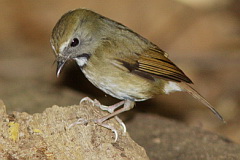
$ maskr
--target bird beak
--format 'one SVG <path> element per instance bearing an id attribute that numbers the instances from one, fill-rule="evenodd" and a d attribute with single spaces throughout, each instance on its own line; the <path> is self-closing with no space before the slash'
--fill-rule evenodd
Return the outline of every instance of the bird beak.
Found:
<path id="1" fill-rule="evenodd" d="M 63 57 L 59 58 L 58 57 L 57 64 L 56 76 L 59 77 L 61 71 L 67 60 L 66 58 L 61 58 Z"/>

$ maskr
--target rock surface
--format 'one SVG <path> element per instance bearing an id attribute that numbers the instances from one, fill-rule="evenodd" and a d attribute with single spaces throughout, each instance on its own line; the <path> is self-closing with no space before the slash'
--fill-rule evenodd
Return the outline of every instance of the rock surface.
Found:
<path id="1" fill-rule="evenodd" d="M 80 105 L 65 107 L 54 106 L 46 109 L 43 113 L 39 113 L 31 115 L 24 113 L 15 112 L 11 115 L 7 115 L 3 102 L 0 102 L 0 118 L 1 116 L 0 126 L 1 130 L 0 135 L 0 159 L 54 159 L 85 160 L 108 159 L 120 159 L 133 160 L 138 159 L 147 160 L 148 158 L 144 149 L 132 140 L 127 133 L 123 135 L 119 132 L 120 135 L 118 140 L 115 144 L 113 137 L 112 139 L 113 133 L 109 130 L 94 124 L 95 123 L 90 123 L 87 125 L 76 125 L 69 129 L 68 126 L 80 117 L 88 119 L 92 117 L 100 117 L 106 114 L 98 109 L 98 108 L 91 105 L 91 103 L 84 102 Z M 107 122 L 116 128 L 121 128 L 113 119 Z"/>

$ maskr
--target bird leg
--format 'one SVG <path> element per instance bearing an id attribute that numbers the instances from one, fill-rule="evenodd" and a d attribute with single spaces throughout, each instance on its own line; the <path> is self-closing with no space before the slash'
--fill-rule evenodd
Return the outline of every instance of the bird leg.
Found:
<path id="1" fill-rule="evenodd" d="M 110 109 L 107 108 L 107 106 L 102 106 L 102 107 L 100 106 L 101 110 L 103 108 L 109 112 L 111 113 L 101 118 L 93 120 L 95 123 L 99 125 L 108 129 L 112 130 L 113 133 L 114 131 L 115 137 L 115 142 L 116 142 L 118 138 L 118 134 L 116 130 L 116 129 L 113 128 L 113 127 L 103 123 L 104 122 L 109 119 L 113 118 L 111 117 L 115 117 L 115 118 L 120 124 L 121 125 L 122 125 L 124 129 L 124 134 L 126 131 L 126 127 L 125 125 L 119 117 L 116 116 L 121 113 L 129 110 L 133 108 L 135 103 L 134 101 L 127 100 L 123 101 L 122 101 L 114 105 L 110 106 L 109 105 Z M 120 110 L 114 111 L 114 110 L 122 105 L 123 104 L 124 104 L 123 108 L 119 109 Z"/>
<path id="2" fill-rule="evenodd" d="M 124 104 L 125 101 L 121 101 L 113 105 L 109 106 L 101 105 L 100 102 L 95 99 L 94 102 L 94 104 L 102 109 L 102 110 L 107 111 L 110 113 L 113 113 L 115 109 L 119 108 L 120 106 Z"/>
<path id="3" fill-rule="evenodd" d="M 101 107 L 99 108 L 105 111 L 108 111 L 109 113 L 113 113 L 115 110 L 116 109 L 123 105 L 125 101 L 120 101 L 120 102 L 110 106 L 101 105 L 100 102 L 95 99 L 94 102 L 96 106 Z M 126 127 L 122 120 L 117 116 L 114 116 L 114 117 L 117 121 L 123 128 L 123 132 L 126 133 Z"/>
<path id="4" fill-rule="evenodd" d="M 111 107 L 116 109 L 117 108 L 121 106 L 118 104 L 122 104 L 122 102 L 124 102 L 124 104 L 123 108 L 122 108 L 118 110 L 114 111 L 108 115 L 105 116 L 101 118 L 95 120 L 93 121 L 100 124 L 109 119 L 121 113 L 129 110 L 133 108 L 135 103 L 134 101 L 126 100 L 124 101 L 120 102 L 116 104 L 116 107 L 115 105 L 111 106 Z"/>

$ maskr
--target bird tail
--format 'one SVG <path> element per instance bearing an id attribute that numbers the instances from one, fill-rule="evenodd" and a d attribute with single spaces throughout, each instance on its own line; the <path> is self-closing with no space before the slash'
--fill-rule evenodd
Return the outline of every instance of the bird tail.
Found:
<path id="1" fill-rule="evenodd" d="M 225 123 L 225 120 L 223 118 L 211 104 L 199 93 L 192 87 L 189 84 L 185 83 L 181 82 L 183 83 L 180 83 L 180 85 L 182 88 L 196 99 L 203 103 L 206 106 L 215 114 L 215 116 Z"/>

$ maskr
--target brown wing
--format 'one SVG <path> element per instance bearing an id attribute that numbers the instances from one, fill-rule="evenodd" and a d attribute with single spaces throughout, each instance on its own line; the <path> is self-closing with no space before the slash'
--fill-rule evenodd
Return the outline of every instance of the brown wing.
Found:
<path id="1" fill-rule="evenodd" d="M 172 81 L 183 82 L 192 83 L 192 81 L 184 74 L 182 70 L 177 67 L 174 63 L 167 58 L 165 52 L 157 48 L 150 48 L 147 52 L 140 54 L 137 60 L 133 62 L 118 60 L 125 67 L 131 72 L 145 78 L 152 79 L 153 81 L 153 77 L 163 78 L 163 79 Z"/>

